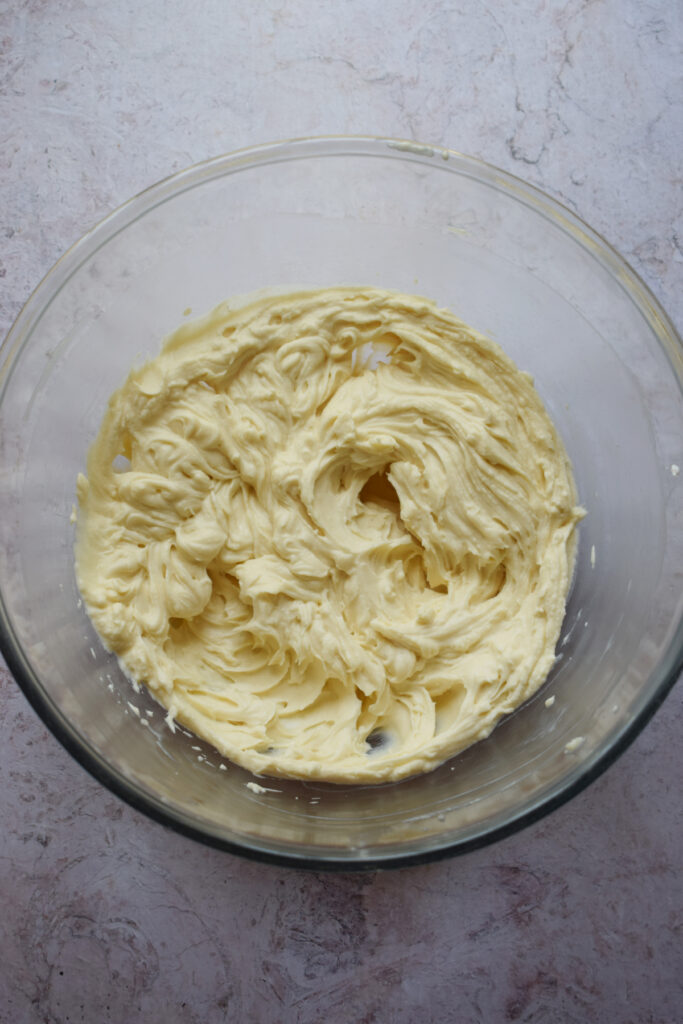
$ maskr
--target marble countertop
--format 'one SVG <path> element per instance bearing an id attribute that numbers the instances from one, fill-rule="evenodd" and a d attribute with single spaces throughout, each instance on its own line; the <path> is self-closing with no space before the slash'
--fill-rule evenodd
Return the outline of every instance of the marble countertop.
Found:
<path id="1" fill-rule="evenodd" d="M 648 727 L 614 766 L 570 804 L 512 838 L 452 861 L 390 873 L 320 875 L 255 864 L 201 846 L 145 819 L 91 779 L 43 727 L 5 668 L 0 667 L 0 811 L 3 827 L 0 842 L 0 1022 L 87 1022 L 344 1022 L 482 1021 L 671 1024 L 682 1019 L 681 899 L 683 691 L 679 683 Z M 514 172 L 565 202 L 615 245 L 647 282 L 678 326 L 683 329 L 683 7 L 660 0 L 522 0 L 516 5 L 418 0 L 261 0 L 257 3 L 211 0 L 192 6 L 177 0 L 3 0 L 0 4 L 0 184 L 0 330 L 3 336 L 30 292 L 64 249 L 128 196 L 185 165 L 252 143 L 308 134 L 371 133 L 451 146 Z"/>

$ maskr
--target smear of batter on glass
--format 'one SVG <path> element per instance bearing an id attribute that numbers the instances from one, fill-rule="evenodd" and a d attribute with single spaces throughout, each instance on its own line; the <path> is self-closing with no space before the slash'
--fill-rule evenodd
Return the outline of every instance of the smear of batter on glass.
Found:
<path id="1" fill-rule="evenodd" d="M 491 732 L 497 722 L 538 690 L 553 663 L 573 567 L 575 526 L 581 515 L 567 454 L 529 378 L 494 343 L 427 299 L 371 288 L 333 288 L 224 304 L 203 319 L 182 325 L 154 360 L 134 371 L 112 398 L 78 486 L 77 575 L 87 609 L 102 638 L 132 677 L 148 686 L 170 715 L 232 760 L 260 774 L 375 783 L 424 772 Z"/>

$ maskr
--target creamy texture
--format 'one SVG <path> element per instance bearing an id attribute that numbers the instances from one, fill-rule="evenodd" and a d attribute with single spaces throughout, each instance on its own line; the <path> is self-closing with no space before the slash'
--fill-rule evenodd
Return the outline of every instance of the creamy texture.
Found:
<path id="1" fill-rule="evenodd" d="M 537 690 L 552 666 L 573 565 L 574 527 L 581 514 L 566 453 L 528 375 L 519 371 L 497 345 L 425 299 L 374 289 L 339 288 L 258 299 L 234 309 L 229 303 L 175 332 L 157 358 L 132 373 L 110 403 L 78 487 L 80 507 L 76 553 L 79 585 L 93 623 L 133 678 L 146 684 L 173 716 L 234 761 L 259 773 L 352 782 L 392 780 L 429 769 L 490 732 L 497 722 Z"/>

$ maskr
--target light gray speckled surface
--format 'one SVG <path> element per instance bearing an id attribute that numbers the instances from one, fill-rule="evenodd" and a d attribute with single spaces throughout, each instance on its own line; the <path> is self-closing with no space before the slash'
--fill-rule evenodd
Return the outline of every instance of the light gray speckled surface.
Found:
<path id="1" fill-rule="evenodd" d="M 252 864 L 197 845 L 146 820 L 92 781 L 44 729 L 7 672 L 0 667 L 1 744 L 0 1021 L 36 1022 L 328 1022 L 499 1021 L 666 1024 L 680 1021 L 683 1006 L 681 856 L 682 694 L 680 684 L 634 746 L 590 789 L 550 817 L 509 840 L 451 862 L 387 874 L 320 876 Z M 205 2 L 198 6 L 149 0 L 6 0 L 0 4 L 0 184 L 0 327 L 4 334 L 31 290 L 66 246 L 129 195 L 176 169 L 226 150 L 285 136 L 349 132 L 393 135 L 451 146 L 513 171 L 563 200 L 610 240 L 645 278 L 679 327 L 683 326 L 683 7 L 660 0 L 577 0 L 509 5 L 421 0 Z"/>

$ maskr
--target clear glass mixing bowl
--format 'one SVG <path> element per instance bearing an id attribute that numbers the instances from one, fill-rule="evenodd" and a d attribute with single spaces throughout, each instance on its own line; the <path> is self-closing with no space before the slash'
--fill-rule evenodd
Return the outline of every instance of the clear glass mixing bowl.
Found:
<path id="1" fill-rule="evenodd" d="M 204 163 L 156 185 L 109 216 L 60 260 L 30 298 L 0 351 L 0 638 L 3 654 L 31 703 L 68 750 L 101 781 L 145 813 L 190 835 L 234 852 L 291 864 L 350 867 L 405 864 L 466 850 L 499 837 L 559 805 L 591 780 L 632 740 L 671 687 L 682 665 L 683 476 L 675 475 L 683 436 L 682 350 L 671 324 L 648 290 L 608 245 L 567 210 L 519 180 L 458 153 L 389 140 L 342 138 L 271 144 Z M 200 315 L 228 296 L 271 286 L 321 286 L 347 283 L 373 285 L 428 295 L 501 343 L 517 364 L 531 372 L 568 449 L 587 516 L 581 526 L 576 575 L 554 668 L 544 689 L 481 742 L 429 774 L 393 785 L 353 787 L 262 779 L 263 793 L 248 788 L 250 774 L 227 763 L 198 739 L 164 725 L 164 712 L 145 692 L 137 693 L 99 641 L 79 600 L 73 565 L 75 483 L 109 397 L 134 362 L 156 354 L 163 337 L 181 322 L 187 306 Z"/>

